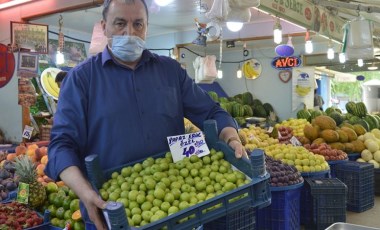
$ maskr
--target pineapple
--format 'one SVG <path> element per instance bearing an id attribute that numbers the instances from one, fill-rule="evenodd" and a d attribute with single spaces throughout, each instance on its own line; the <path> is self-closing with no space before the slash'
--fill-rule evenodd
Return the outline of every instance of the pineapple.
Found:
<path id="1" fill-rule="evenodd" d="M 16 174 L 19 178 L 19 182 L 23 182 L 24 183 L 29 184 L 29 197 L 28 201 L 29 205 L 33 208 L 36 208 L 43 205 L 46 199 L 46 193 L 45 189 L 43 185 L 37 181 L 37 174 L 36 165 L 32 160 L 32 159 L 25 155 L 21 155 L 15 159 L 15 172 Z"/>

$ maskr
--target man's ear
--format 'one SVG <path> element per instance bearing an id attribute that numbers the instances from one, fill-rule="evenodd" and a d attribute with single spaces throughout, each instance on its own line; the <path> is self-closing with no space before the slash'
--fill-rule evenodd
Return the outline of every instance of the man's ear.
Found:
<path id="1" fill-rule="evenodd" d="M 101 21 L 101 25 L 103 32 L 103 33 L 106 37 L 105 25 L 106 27 L 106 22 L 103 18 Z"/>

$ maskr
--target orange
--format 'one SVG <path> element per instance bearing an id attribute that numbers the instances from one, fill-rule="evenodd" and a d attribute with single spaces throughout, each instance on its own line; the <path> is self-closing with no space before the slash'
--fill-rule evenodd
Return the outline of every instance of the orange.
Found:
<path id="1" fill-rule="evenodd" d="M 76 211 L 72 213 L 71 217 L 74 221 L 78 221 L 82 220 L 82 218 L 80 210 L 76 210 Z"/>

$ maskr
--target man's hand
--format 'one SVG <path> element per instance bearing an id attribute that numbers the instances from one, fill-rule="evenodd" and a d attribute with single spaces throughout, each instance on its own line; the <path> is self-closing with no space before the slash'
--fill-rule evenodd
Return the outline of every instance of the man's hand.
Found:
<path id="1" fill-rule="evenodd" d="M 97 193 L 93 190 L 90 192 L 84 193 L 81 199 L 86 208 L 87 211 L 90 219 L 95 225 L 97 230 L 107 230 L 103 216 L 102 210 L 106 207 L 106 202 L 101 199 Z"/>
<path id="2" fill-rule="evenodd" d="M 220 139 L 225 141 L 235 152 L 235 154 L 236 158 L 240 158 L 244 157 L 248 159 L 249 158 L 244 146 L 242 144 L 239 137 L 237 132 L 235 128 L 231 127 L 225 127 L 221 132 L 219 136 Z"/>

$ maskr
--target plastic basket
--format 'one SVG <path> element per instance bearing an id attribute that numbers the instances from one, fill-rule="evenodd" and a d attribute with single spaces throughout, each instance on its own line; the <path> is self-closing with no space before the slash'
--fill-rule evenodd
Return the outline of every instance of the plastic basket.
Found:
<path id="1" fill-rule="evenodd" d="M 11 201 L 17 198 L 17 190 L 9 192 L 7 198 L 1 201 L 0 203 L 6 203 Z"/>
<path id="2" fill-rule="evenodd" d="M 282 187 L 271 187 L 271 192 L 272 196 L 271 205 L 265 208 L 257 210 L 257 229 L 264 230 L 281 230 L 300 229 L 300 194 L 303 183 L 295 185 Z"/>
<path id="3" fill-rule="evenodd" d="M 375 190 L 375 194 L 376 196 L 380 196 L 380 169 L 374 169 L 374 178 Z"/>
<path id="4" fill-rule="evenodd" d="M 141 227 L 131 229 L 160 229 L 164 228 L 171 229 L 190 229 L 212 221 L 243 209 L 253 207 L 261 208 L 269 205 L 271 201 L 271 195 L 269 187 L 269 174 L 261 169 L 255 170 L 252 165 L 260 166 L 255 155 L 259 156 L 265 152 L 258 149 L 251 153 L 251 159 L 255 160 L 253 163 L 249 160 L 245 158 L 239 159 L 236 158 L 233 150 L 223 142 L 215 141 L 218 140 L 216 125 L 215 121 L 208 121 L 205 125 L 204 129 L 207 143 L 209 147 L 223 152 L 225 156 L 225 160 L 229 161 L 236 169 L 246 174 L 251 179 L 250 183 L 241 186 L 233 190 L 216 196 L 210 199 L 182 210 L 176 213 Z M 124 167 L 136 164 L 146 159 L 144 159 L 107 170 L 104 172 L 100 170 L 98 159 L 96 155 L 86 156 L 86 167 L 88 176 L 90 181 L 95 188 L 99 188 L 103 183 L 105 178 L 110 178 L 113 171 L 119 171 Z M 155 158 L 163 157 L 165 153 L 161 153 L 151 157 Z M 91 223 L 86 223 L 86 229 L 92 229 Z M 127 223 L 127 220 L 120 220 L 118 221 Z M 129 226 L 122 226 L 127 229 Z M 264 164 L 264 159 L 261 163 Z"/>
<path id="5" fill-rule="evenodd" d="M 227 215 L 226 216 L 215 220 L 211 222 L 207 223 L 203 225 L 203 230 L 218 230 L 222 229 L 227 230 L 237 230 L 235 229 L 244 230 L 254 230 L 256 227 L 256 219 L 255 208 L 250 207 L 252 208 L 248 208 L 241 210 L 235 212 Z"/>
<path id="6" fill-rule="evenodd" d="M 336 167 L 337 165 L 342 164 L 348 161 L 348 157 L 346 160 L 341 160 L 331 161 L 327 161 L 330 167 L 330 177 L 335 178 L 336 176 Z"/>
<path id="7" fill-rule="evenodd" d="M 304 186 L 310 195 L 311 201 L 309 205 L 310 210 L 311 211 L 307 212 L 310 216 L 306 219 L 310 222 L 305 223 L 305 229 L 324 229 L 334 223 L 339 222 L 346 222 L 346 200 L 347 188 L 345 184 L 336 178 L 306 178 Z"/>
<path id="8" fill-rule="evenodd" d="M 355 212 L 362 212 L 368 210 L 374 206 L 374 168 L 373 164 L 358 162 L 350 161 L 343 164 L 337 165 L 336 170 L 336 175 L 342 182 L 346 184 L 348 189 L 347 198 L 347 210 Z"/>
<path id="9" fill-rule="evenodd" d="M 303 186 L 301 189 L 301 196 L 300 213 L 301 213 L 300 218 L 301 225 L 304 224 L 310 223 L 311 211 L 310 207 L 312 200 L 312 198 L 309 191 Z M 301 173 L 301 175 L 304 179 L 309 178 L 330 178 L 330 170 L 325 170 L 327 171 L 315 172 L 305 173 Z"/>
<path id="10" fill-rule="evenodd" d="M 360 159 L 361 154 L 359 153 L 347 153 L 349 161 L 356 161 L 359 157 Z"/>

